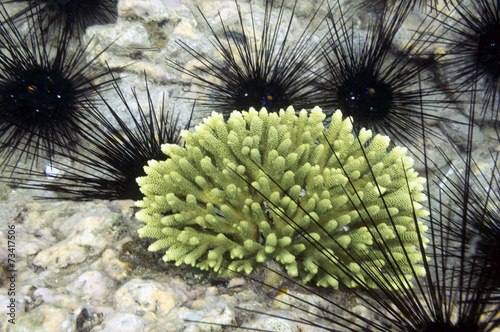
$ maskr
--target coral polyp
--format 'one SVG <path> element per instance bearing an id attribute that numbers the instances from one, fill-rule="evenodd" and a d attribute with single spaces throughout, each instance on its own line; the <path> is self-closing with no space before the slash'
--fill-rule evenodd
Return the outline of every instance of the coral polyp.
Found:
<path id="1" fill-rule="evenodd" d="M 214 270 L 223 275 L 230 275 L 235 271 L 250 274 L 257 265 L 274 259 L 284 266 L 290 276 L 299 278 L 305 283 L 314 279 L 316 285 L 338 287 L 340 283 L 355 286 L 344 270 L 344 266 L 372 286 L 369 268 L 384 265 L 384 257 L 389 254 L 397 256 L 404 246 L 406 251 L 412 251 L 411 260 L 401 259 L 401 278 L 407 278 L 406 272 L 420 271 L 423 258 L 415 248 L 419 243 L 413 216 L 424 217 L 427 212 L 417 202 L 426 198 L 422 193 L 424 180 L 412 168 L 413 161 L 400 146 L 388 151 L 390 139 L 362 128 L 357 137 L 353 136 L 351 119 L 343 119 L 340 110 L 334 113 L 328 128 L 324 129 L 325 114 L 317 107 L 309 112 L 302 110 L 297 117 L 292 106 L 275 114 L 251 109 L 247 112 L 233 112 L 226 124 L 222 114 L 214 113 L 195 128 L 195 133 L 182 132 L 186 147 L 169 144 L 162 145 L 163 152 L 171 157 L 163 161 L 150 160 L 145 168 L 146 175 L 137 180 L 145 197 L 135 204 L 142 209 L 136 217 L 147 224 L 139 230 L 140 236 L 158 239 L 148 249 L 152 251 L 167 249 L 163 260 Z M 385 248 L 373 246 L 374 239 L 382 237 L 386 244 Z M 319 251 L 313 243 L 319 242 L 324 249 Z"/>

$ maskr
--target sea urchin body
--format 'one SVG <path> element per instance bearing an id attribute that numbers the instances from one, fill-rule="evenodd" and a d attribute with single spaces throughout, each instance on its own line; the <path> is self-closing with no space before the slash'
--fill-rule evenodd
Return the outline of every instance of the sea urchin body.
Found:
<path id="1" fill-rule="evenodd" d="M 15 153 L 21 151 L 21 156 L 14 158 L 14 163 L 31 154 L 35 163 L 44 150 L 50 159 L 56 148 L 69 146 L 83 130 L 82 123 L 86 117 L 81 106 L 93 99 L 97 90 L 110 84 L 110 81 L 103 77 L 109 73 L 105 70 L 92 70 L 91 65 L 102 52 L 87 62 L 85 58 L 90 42 L 73 52 L 68 47 L 70 33 L 62 31 L 57 37 L 59 42 L 58 46 L 50 46 L 47 41 L 48 37 L 34 19 L 28 21 L 33 31 L 27 36 L 22 35 L 5 9 L 0 7 L 0 16 L 4 21 L 0 27 L 0 88 L 0 149 L 0 165 L 5 166 Z M 97 83 L 91 83 L 98 79 L 102 80 Z"/>
<path id="2" fill-rule="evenodd" d="M 176 63 L 172 63 L 172 67 L 194 78 L 195 84 L 205 89 L 199 92 L 201 96 L 199 105 L 222 112 L 227 120 L 231 111 L 265 107 L 269 112 L 277 111 L 290 105 L 306 105 L 315 94 L 314 86 L 318 79 L 313 73 L 320 60 L 320 44 L 313 42 L 313 34 L 316 28 L 313 23 L 316 18 L 317 10 L 296 42 L 292 42 L 292 25 L 298 0 L 291 2 L 292 12 L 288 18 L 285 14 L 285 1 L 266 0 L 262 29 L 257 31 L 257 15 L 249 5 L 250 23 L 245 23 L 240 5 L 235 1 L 239 20 L 236 30 L 229 27 L 219 14 L 223 32 L 221 38 L 216 32 L 217 28 L 211 25 L 201 10 L 200 12 L 210 29 L 214 38 L 212 42 L 222 59 L 213 58 L 200 53 L 184 42 L 179 42 L 180 46 L 203 64 L 195 70 L 187 69 Z M 250 25 L 253 29 L 245 29 L 245 25 Z M 311 29 L 313 33 L 307 31 Z"/>

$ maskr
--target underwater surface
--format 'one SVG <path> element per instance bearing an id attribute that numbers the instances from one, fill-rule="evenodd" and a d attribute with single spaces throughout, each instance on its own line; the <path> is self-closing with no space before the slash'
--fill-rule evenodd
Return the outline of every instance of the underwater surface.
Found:
<path id="1" fill-rule="evenodd" d="M 0 43 L 0 226 L 0 275 L 1 330 L 8 331 L 224 331 L 242 328 L 270 331 L 488 331 L 500 330 L 497 236 L 500 232 L 497 153 L 500 149 L 498 126 L 500 66 L 498 1 L 411 2 L 407 1 L 198 1 L 193 0 L 11 1 L 2 4 Z M 302 267 L 315 254 L 309 269 L 323 271 L 327 281 L 321 283 L 318 276 L 292 275 L 282 256 L 262 262 L 246 252 L 240 255 L 250 261 L 251 273 L 228 271 L 224 263 L 234 261 L 237 251 L 225 253 L 217 271 L 208 258 L 217 247 L 216 234 L 226 234 L 234 243 L 243 229 L 224 233 L 221 226 L 184 225 L 184 217 L 176 214 L 179 232 L 194 228 L 193 234 L 178 246 L 181 252 L 187 243 L 205 249 L 193 261 L 207 259 L 202 271 L 183 256 L 165 255 L 172 242 L 149 251 L 156 239 L 164 239 L 171 225 L 164 221 L 172 207 L 145 218 L 137 204 L 151 191 L 135 178 L 145 176 L 144 167 L 177 155 L 191 161 L 175 170 L 191 181 L 182 182 L 166 171 L 160 178 L 180 183 L 177 195 L 187 201 L 181 187 L 206 182 L 187 175 L 194 163 L 179 146 L 167 157 L 162 144 L 198 146 L 220 171 L 228 163 L 214 153 L 231 140 L 219 122 L 208 131 L 223 142 L 217 145 L 204 136 L 196 144 L 193 133 L 201 132 L 213 111 L 221 113 L 227 124 L 232 112 L 265 107 L 270 115 L 291 105 L 298 111 L 322 107 L 326 129 L 338 108 L 352 119 L 354 142 L 364 127 L 391 139 L 391 146 L 405 146 L 420 180 L 418 194 L 409 193 L 410 165 L 398 182 L 410 211 L 404 232 L 397 226 L 384 198 L 378 203 L 384 226 L 395 229 L 389 236 L 374 226 L 361 252 L 353 231 L 376 220 L 363 203 L 352 209 L 362 221 L 322 233 L 314 226 L 294 229 L 297 243 L 311 246 L 302 257 L 286 244 L 273 245 L 291 251 Z M 258 179 L 232 177 L 261 207 L 262 217 L 272 224 L 293 227 L 294 216 L 302 213 L 314 220 L 320 208 L 300 199 L 311 191 L 313 180 L 297 191 L 298 213 L 273 204 Z M 351 177 L 335 190 L 344 194 L 348 205 L 369 192 Z M 220 222 L 230 218 L 223 205 L 198 197 L 185 216 L 207 203 L 214 204 L 204 212 Z M 347 140 L 324 143 L 317 127 L 300 138 L 312 134 L 311 151 L 323 142 L 332 159 Z M 205 192 L 224 201 L 230 185 L 207 173 L 199 175 L 221 190 Z M 368 165 L 362 179 L 380 189 L 384 180 Z M 243 126 L 252 140 L 264 139 L 275 127 L 253 136 L 256 124 L 248 123 Z M 263 252 L 271 246 L 263 226 L 255 237 Z M 283 202 L 293 192 L 273 184 Z M 401 246 L 403 233 L 412 227 L 413 238 Z M 336 242 L 339 234 L 352 236 L 345 246 Z M 388 185 L 373 194 L 389 199 Z M 354 265 L 337 264 L 337 256 L 348 257 Z M 151 204 L 174 206 L 169 197 Z M 277 146 L 291 137 L 280 134 L 275 149 L 284 155 Z M 67 3 L 88 5 L 65 12 Z M 338 251 L 332 255 L 322 244 L 329 242 Z M 261 167 L 267 177 L 279 166 Z M 146 225 L 157 225 L 158 233 L 144 231 Z M 366 265 L 354 263 L 373 254 Z M 371 160 L 365 151 L 355 157 Z M 295 171 L 288 158 L 286 168 Z M 467 14 L 478 20 L 466 21 Z"/>

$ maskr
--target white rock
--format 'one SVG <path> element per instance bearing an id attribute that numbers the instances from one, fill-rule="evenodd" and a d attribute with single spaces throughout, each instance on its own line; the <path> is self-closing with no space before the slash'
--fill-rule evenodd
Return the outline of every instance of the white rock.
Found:
<path id="1" fill-rule="evenodd" d="M 38 288 L 32 294 L 33 298 L 38 298 L 41 302 L 49 304 L 53 304 L 57 306 L 60 306 L 68 308 L 74 308 L 78 306 L 78 301 L 62 290 L 63 289 L 57 288 L 52 289 L 46 288 Z"/>
<path id="2" fill-rule="evenodd" d="M 118 7 L 118 12 L 120 17 L 136 17 L 138 16 L 145 20 L 163 20 L 170 19 L 172 12 L 176 12 L 182 9 L 187 9 L 180 0 L 150 0 L 146 1 L 142 0 L 120 0 Z"/>
<path id="3" fill-rule="evenodd" d="M 16 324 L 11 326 L 10 331 L 41 331 L 39 332 L 48 331 L 46 332 L 55 331 L 66 331 L 71 332 L 76 330 L 70 313 L 68 309 L 57 306 L 45 304 L 42 305 L 16 319 Z"/>
<path id="4" fill-rule="evenodd" d="M 141 317 L 130 313 L 116 312 L 109 315 L 105 315 L 103 322 L 98 326 L 92 329 L 92 331 L 96 332 L 100 331 L 105 332 L 115 332 L 113 331 L 127 332 L 144 331 L 145 326 L 149 325 L 151 323 L 146 319 Z"/>
<path id="5" fill-rule="evenodd" d="M 31 234 L 25 233 L 16 233 L 16 242 L 24 244 L 21 246 L 16 246 L 17 255 L 21 257 L 26 257 L 27 255 L 31 255 L 35 254 L 41 250 L 50 247 L 51 243 L 35 236 Z"/>
<path id="6" fill-rule="evenodd" d="M 171 290 L 164 285 L 156 282 L 137 279 L 133 279 L 117 290 L 114 297 L 116 309 L 137 314 L 143 314 L 146 312 L 153 312 L 161 315 L 165 315 L 177 305 L 181 304 L 179 297 Z"/>
<path id="7" fill-rule="evenodd" d="M 184 320 L 201 321 L 209 323 L 220 324 L 230 324 L 234 321 L 235 315 L 234 311 L 225 303 L 220 302 L 218 303 L 211 303 L 199 310 L 194 310 L 183 307 L 177 308 L 173 310 L 176 314 L 176 318 L 180 320 Z M 187 327 L 186 331 L 196 327 L 201 328 L 198 330 L 193 331 L 212 331 L 209 327 L 214 325 L 206 325 L 202 324 L 190 323 L 186 322 Z"/>
<path id="8" fill-rule="evenodd" d="M 100 260 L 98 263 L 102 268 L 106 274 L 112 278 L 117 281 L 121 281 L 130 274 L 132 267 L 126 262 L 121 261 L 118 257 L 118 253 L 116 250 L 108 249 L 104 251 Z"/>
<path id="9" fill-rule="evenodd" d="M 232 278 L 231 279 L 227 287 L 229 288 L 233 288 L 243 286 L 246 284 L 246 279 L 242 277 L 237 276 Z"/>
<path id="10" fill-rule="evenodd" d="M 161 1 L 157 0 L 142 1 L 132 0 L 120 0 L 118 7 L 118 13 L 120 17 L 134 17 L 138 16 L 143 18 L 147 20 L 156 19 L 168 19 L 168 16 L 166 12 L 166 9 Z"/>
<path id="11" fill-rule="evenodd" d="M 115 223 L 119 222 L 120 214 L 106 210 L 103 211 L 99 206 L 97 210 L 94 206 L 92 210 L 86 210 L 85 207 L 81 211 L 75 213 L 70 217 L 66 217 L 62 223 L 57 226 L 58 230 L 68 237 L 74 236 L 77 233 L 91 231 L 99 234 L 110 229 Z"/>
<path id="12" fill-rule="evenodd" d="M 45 168 L 45 170 L 46 178 L 50 180 L 50 179 L 54 179 L 60 172 L 60 170 L 55 167 L 51 164 L 48 164 Z"/>
<path id="13" fill-rule="evenodd" d="M 74 244 L 63 243 L 59 243 L 51 247 L 38 253 L 33 261 L 33 264 L 47 269 L 60 269 L 72 264 L 77 264 L 83 262 L 87 257 L 87 253 L 86 249 Z"/>
<path id="14" fill-rule="evenodd" d="M 102 64 L 107 63 L 112 68 L 124 66 L 136 62 L 128 57 L 135 49 L 149 48 L 155 45 L 151 45 L 149 35 L 145 27 L 139 22 L 118 21 L 116 24 L 103 26 L 93 26 L 88 28 L 84 37 L 84 41 L 90 44 L 88 50 L 88 59 L 95 58 L 100 52 L 99 59 Z"/>
<path id="15" fill-rule="evenodd" d="M 72 292 L 76 295 L 81 297 L 82 295 L 84 299 L 89 299 L 104 300 L 109 294 L 115 283 L 111 279 L 100 272 L 96 271 L 87 271 L 80 275 L 73 283 L 70 290 Z"/>

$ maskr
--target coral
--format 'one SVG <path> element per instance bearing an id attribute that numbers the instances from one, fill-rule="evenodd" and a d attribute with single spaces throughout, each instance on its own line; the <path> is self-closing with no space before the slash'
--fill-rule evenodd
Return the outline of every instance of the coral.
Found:
<path id="1" fill-rule="evenodd" d="M 284 266 L 290 276 L 300 277 L 305 284 L 314 278 L 318 286 L 338 287 L 340 281 L 349 286 L 355 286 L 347 274 L 353 273 L 370 284 L 369 271 L 384 265 L 384 256 L 391 254 L 400 264 L 400 277 L 406 277 L 413 269 L 423 274 L 422 262 L 413 214 L 421 218 L 428 213 L 417 202 L 426 198 L 422 193 L 424 180 L 411 168 L 413 161 L 400 146 L 388 151 L 389 137 L 372 134 L 370 130 L 361 129 L 357 138 L 352 134 L 351 119 L 342 120 L 342 112 L 335 112 L 327 129 L 322 125 L 326 115 L 317 107 L 309 112 L 302 110 L 297 117 L 293 108 L 275 113 L 251 109 L 247 112 L 233 112 L 226 124 L 222 114 L 214 113 L 195 128 L 194 134 L 183 130 L 185 147 L 169 144 L 162 145 L 163 152 L 171 158 L 164 161 L 151 160 L 145 168 L 147 176 L 136 179 L 145 198 L 135 204 L 141 208 L 136 217 L 147 224 L 139 230 L 139 236 L 159 239 L 148 248 L 152 251 L 167 249 L 164 260 L 206 269 L 211 268 L 223 275 L 229 275 L 234 271 L 249 273 L 259 264 L 273 258 Z M 372 246 L 375 239 L 384 239 L 385 247 Z M 402 252 L 409 253 L 411 264 L 403 256 Z M 319 243 L 325 250 L 318 250 L 314 243 Z M 331 257 L 324 254 L 327 249 Z"/>
<path id="2" fill-rule="evenodd" d="M 365 289 L 356 293 L 352 304 L 333 298 L 322 297 L 323 302 L 318 306 L 317 300 L 311 300 L 318 293 L 306 288 L 306 294 L 311 298 L 301 295 L 300 308 L 305 315 L 299 319 L 304 329 L 332 331 L 344 330 L 355 331 L 377 331 L 424 332 L 449 331 L 485 332 L 500 331 L 500 242 L 500 190 L 498 159 L 499 153 L 492 153 L 480 162 L 474 159 L 474 150 L 470 148 L 464 152 L 455 146 L 455 151 L 439 150 L 449 167 L 439 168 L 434 162 L 436 155 L 424 153 L 423 157 L 427 178 L 433 180 L 427 182 L 425 190 L 430 193 L 426 206 L 430 213 L 426 220 L 432 239 L 432 245 L 418 248 L 422 255 L 430 258 L 430 262 L 424 265 L 426 279 L 416 278 L 417 286 L 409 290 L 405 279 L 396 280 L 393 285 L 387 285 L 385 273 L 392 268 L 398 268 L 401 264 L 390 257 L 386 257 L 386 265 L 376 274 L 372 274 L 374 282 L 380 285 L 379 289 L 368 289 L 361 281 L 359 286 Z M 292 292 L 279 292 L 277 301 L 291 311 L 297 307 L 298 296 Z M 478 118 L 469 118 L 466 145 L 470 147 L 470 142 L 476 133 L 473 129 Z M 278 315 L 262 310 L 258 313 L 266 316 L 259 319 L 275 320 Z M 475 114 L 475 91 L 470 97 L 471 114 Z M 281 291 L 277 286 L 253 278 L 262 285 Z M 291 321 L 290 315 L 279 314 L 282 320 Z M 363 315 L 359 314 L 358 303 L 363 303 Z M 431 183 L 437 184 L 436 189 L 431 188 Z M 321 314 L 317 315 L 317 308 L 321 308 Z M 418 278 L 417 271 L 411 273 Z M 250 311 L 255 315 L 255 310 L 241 309 Z M 344 329 L 346 326 L 355 328 Z"/>

